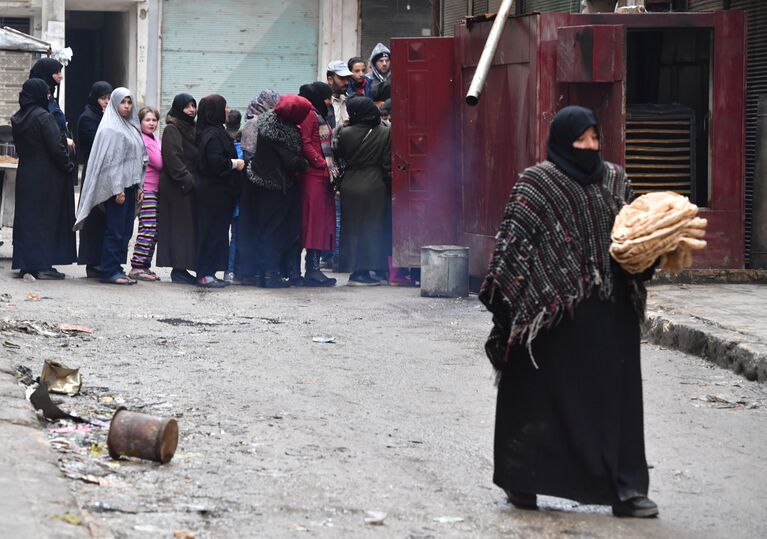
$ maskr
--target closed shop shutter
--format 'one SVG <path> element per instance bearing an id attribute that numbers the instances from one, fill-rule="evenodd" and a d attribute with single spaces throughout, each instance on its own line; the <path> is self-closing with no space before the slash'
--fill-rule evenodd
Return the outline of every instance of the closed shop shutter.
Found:
<path id="1" fill-rule="evenodd" d="M 458 22 L 469 14 L 468 11 L 469 5 L 467 0 L 443 0 L 442 4 L 442 34 L 445 36 L 453 36 L 455 27 Z"/>
<path id="2" fill-rule="evenodd" d="M 525 14 L 537 12 L 571 12 L 576 13 L 580 11 L 580 0 L 522 0 L 520 13 Z"/>
<path id="3" fill-rule="evenodd" d="M 474 0 L 472 3 L 472 15 L 482 15 L 489 12 L 489 0 Z"/>
<path id="4" fill-rule="evenodd" d="M 390 47 L 390 39 L 394 37 L 427 37 L 431 35 L 432 23 L 432 0 L 410 0 L 406 2 L 399 0 L 361 0 L 360 5 L 361 37 L 361 56 L 367 60 L 374 46 L 380 42 Z"/>
<path id="5" fill-rule="evenodd" d="M 757 134 L 757 109 L 759 96 L 767 94 L 767 3 L 762 0 L 731 0 L 730 9 L 735 10 L 742 10 L 747 13 L 748 23 L 746 98 L 746 174 L 745 178 L 746 236 L 746 265 L 750 265 L 750 260 L 753 218 L 753 199 L 756 158 Z"/>
<path id="6" fill-rule="evenodd" d="M 723 0 L 688 0 L 688 11 L 714 11 L 723 9 Z"/>
<path id="7" fill-rule="evenodd" d="M 319 0 L 282 0 L 278 2 L 252 2 L 248 0 L 217 0 L 213 2 L 182 0 L 164 0 L 162 15 L 162 45 L 161 104 L 163 118 L 177 92 L 187 91 L 198 99 L 216 92 L 226 97 L 229 108 L 237 109 L 244 113 L 251 99 L 264 89 L 271 88 L 283 93 L 297 93 L 300 85 L 315 80 L 317 70 L 319 14 Z"/>

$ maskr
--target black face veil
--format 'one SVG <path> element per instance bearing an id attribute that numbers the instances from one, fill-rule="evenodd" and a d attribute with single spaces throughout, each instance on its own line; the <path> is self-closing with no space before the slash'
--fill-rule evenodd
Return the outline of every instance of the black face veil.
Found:
<path id="1" fill-rule="evenodd" d="M 567 175 L 582 185 L 587 185 L 600 182 L 603 176 L 604 164 L 599 150 L 582 149 L 574 148 L 573 143 L 590 127 L 594 127 L 599 132 L 597 118 L 591 110 L 577 106 L 568 106 L 557 113 L 550 127 L 547 156 L 548 160 L 552 162 Z"/>

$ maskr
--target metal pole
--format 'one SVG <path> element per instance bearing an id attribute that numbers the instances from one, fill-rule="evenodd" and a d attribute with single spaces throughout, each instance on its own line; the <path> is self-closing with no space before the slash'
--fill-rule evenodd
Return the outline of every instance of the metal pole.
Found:
<path id="1" fill-rule="evenodd" d="M 465 99 L 467 104 L 473 106 L 477 105 L 499 43 L 508 18 L 514 6 L 514 0 L 503 0 L 496 15 L 496 17 L 484 47 L 468 92 Z"/>

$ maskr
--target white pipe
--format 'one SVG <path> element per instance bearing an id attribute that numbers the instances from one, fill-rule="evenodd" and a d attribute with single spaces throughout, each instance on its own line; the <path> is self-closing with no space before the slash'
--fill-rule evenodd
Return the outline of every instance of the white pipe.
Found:
<path id="1" fill-rule="evenodd" d="M 494 57 L 505 27 L 507 19 L 512 11 L 514 4 L 514 0 L 502 0 L 494 22 L 484 47 L 468 92 L 465 99 L 467 104 L 473 106 L 477 105 Z"/>

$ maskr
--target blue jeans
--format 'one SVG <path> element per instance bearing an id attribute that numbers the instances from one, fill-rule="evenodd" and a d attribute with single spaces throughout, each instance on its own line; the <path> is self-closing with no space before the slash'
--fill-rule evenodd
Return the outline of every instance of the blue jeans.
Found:
<path id="1" fill-rule="evenodd" d="M 133 223 L 135 218 L 136 186 L 125 189 L 125 201 L 122 205 L 115 202 L 115 197 L 111 197 L 105 202 L 106 212 L 106 228 L 104 234 L 100 267 L 103 277 L 107 279 L 117 274 L 125 273 L 121 265 L 127 262 L 128 252 L 128 247 L 133 231 Z M 95 207 L 93 211 L 98 211 Z"/>
<path id="2" fill-rule="evenodd" d="M 229 273 L 239 273 L 236 270 L 237 245 L 239 234 L 239 202 L 237 202 L 233 213 L 231 225 L 231 236 L 229 246 L 227 267 L 226 272 Z"/>

